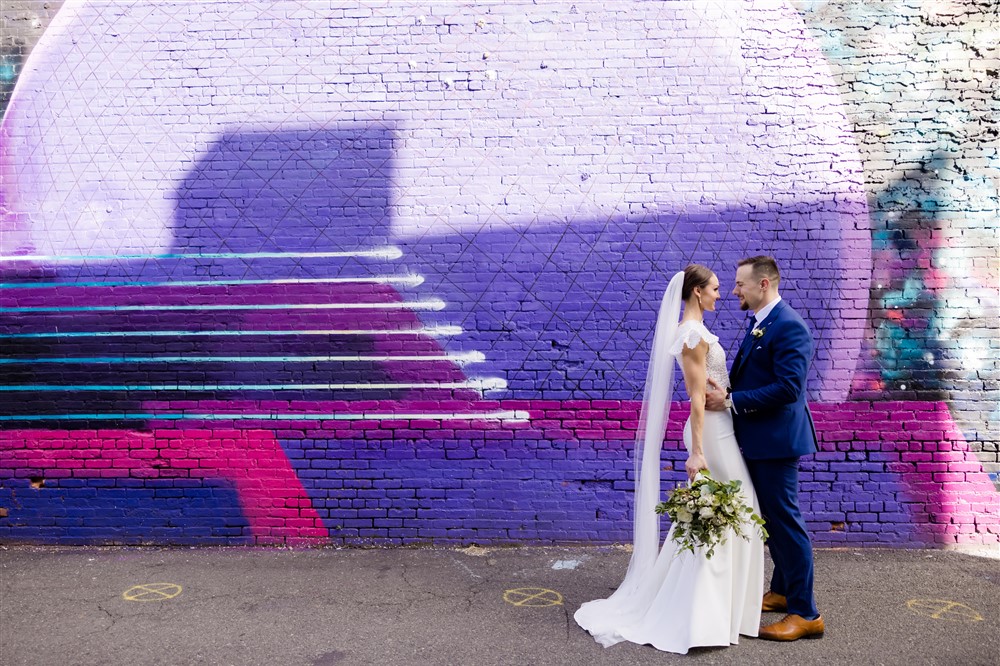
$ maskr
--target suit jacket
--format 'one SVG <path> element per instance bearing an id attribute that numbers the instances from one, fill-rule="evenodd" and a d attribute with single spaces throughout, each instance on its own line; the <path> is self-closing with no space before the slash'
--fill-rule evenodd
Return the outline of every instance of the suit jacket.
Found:
<path id="1" fill-rule="evenodd" d="M 738 442 L 746 460 L 796 457 L 816 452 L 817 442 L 812 418 L 806 400 L 806 379 L 813 352 L 813 339 L 804 321 L 792 307 L 782 299 L 758 327 L 763 332 L 759 337 L 751 336 L 745 340 L 735 358 L 730 375 L 734 412 L 734 426 Z"/>

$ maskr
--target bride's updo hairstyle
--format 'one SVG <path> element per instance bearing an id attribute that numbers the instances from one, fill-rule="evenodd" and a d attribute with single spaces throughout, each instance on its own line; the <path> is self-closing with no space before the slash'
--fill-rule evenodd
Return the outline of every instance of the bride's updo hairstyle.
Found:
<path id="1" fill-rule="evenodd" d="M 694 289 L 699 287 L 703 288 L 707 286 L 714 274 L 712 270 L 705 266 L 700 264 L 689 264 L 684 270 L 684 279 L 682 287 L 681 297 L 683 301 L 687 301 L 692 294 Z"/>

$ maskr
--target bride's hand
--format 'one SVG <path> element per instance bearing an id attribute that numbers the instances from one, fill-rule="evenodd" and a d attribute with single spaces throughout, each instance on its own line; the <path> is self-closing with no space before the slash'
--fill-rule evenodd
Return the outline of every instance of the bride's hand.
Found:
<path id="1" fill-rule="evenodd" d="M 685 467 L 689 480 L 693 480 L 699 471 L 708 470 L 707 462 L 703 455 L 699 454 L 692 454 L 686 459 Z"/>

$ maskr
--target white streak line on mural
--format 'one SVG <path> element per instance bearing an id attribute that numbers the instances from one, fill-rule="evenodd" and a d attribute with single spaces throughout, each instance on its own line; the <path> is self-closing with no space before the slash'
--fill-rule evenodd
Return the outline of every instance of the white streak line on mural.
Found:
<path id="1" fill-rule="evenodd" d="M 256 304 L 230 304 L 220 305 L 204 304 L 186 305 L 164 304 L 138 305 L 74 306 L 46 306 L 0 307 L 0 313 L 102 312 L 127 312 L 146 311 L 155 312 L 169 310 L 177 311 L 252 310 L 365 309 L 385 309 L 440 310 L 445 308 L 445 302 L 439 299 L 429 299 L 420 301 L 354 303 L 278 303 Z"/>
<path id="2" fill-rule="evenodd" d="M 8 334 L 0 334 L 0 339 L 43 338 L 121 337 L 178 337 L 219 336 L 276 336 L 285 335 L 376 336 L 414 335 L 433 337 L 458 336 L 464 332 L 461 326 L 436 326 L 393 329 L 311 329 L 265 330 L 186 331 L 182 330 L 78 331 L 80 332 L 64 331 Z"/>
<path id="3" fill-rule="evenodd" d="M 88 420 L 254 420 L 303 421 L 326 420 L 344 421 L 367 420 L 483 420 L 528 421 L 530 417 L 527 411 L 515 410 L 496 412 L 431 413 L 286 413 L 162 413 L 142 412 L 104 413 L 5 415 L 0 416 L 0 421 Z"/>
<path id="4" fill-rule="evenodd" d="M 88 391 L 145 391 L 149 392 L 170 391 L 226 391 L 327 390 L 397 390 L 420 389 L 449 389 L 493 390 L 506 388 L 506 380 L 499 378 L 486 378 L 455 382 L 399 383 L 306 383 L 284 384 L 157 384 L 141 385 L 119 384 L 115 385 L 89 384 L 58 385 L 54 384 L 38 385 L 14 384 L 0 386 L 0 392 L 28 391 L 49 392 Z"/>
<path id="5" fill-rule="evenodd" d="M 286 258 L 303 259 L 326 258 L 366 258 L 392 260 L 402 257 L 402 251 L 396 247 L 390 246 L 385 248 L 345 252 L 261 252 L 239 253 L 182 253 L 148 254 L 98 255 L 0 255 L 0 262 L 43 262 L 50 263 L 101 261 L 120 261 L 178 259 L 184 260 L 199 259 L 277 259 Z"/>
<path id="6" fill-rule="evenodd" d="M 402 276 L 359 277 L 349 278 L 299 278 L 253 279 L 248 280 L 238 279 L 172 281 L 101 281 L 79 282 L 0 282 L 0 289 L 28 289 L 102 287 L 170 287 L 219 286 L 303 284 L 393 284 L 405 286 L 418 286 L 424 282 L 424 277 L 417 275 Z"/>
<path id="7" fill-rule="evenodd" d="M 446 361 L 461 365 L 485 361 L 485 355 L 479 351 L 432 355 L 402 355 L 380 354 L 285 356 L 158 356 L 50 357 L 0 358 L 0 364 L 27 364 L 44 363 L 67 364 L 85 364 L 158 363 L 194 363 L 217 362 L 233 363 L 244 362 L 342 362 L 349 363 L 372 362 L 411 362 Z"/>

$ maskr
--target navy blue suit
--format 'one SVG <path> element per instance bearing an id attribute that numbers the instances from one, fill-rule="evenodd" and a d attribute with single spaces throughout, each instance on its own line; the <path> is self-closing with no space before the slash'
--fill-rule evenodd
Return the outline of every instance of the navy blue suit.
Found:
<path id="1" fill-rule="evenodd" d="M 730 374 L 736 436 L 755 488 L 769 535 L 768 545 L 775 568 L 770 589 L 788 599 L 788 612 L 811 620 L 818 616 L 813 594 L 813 562 L 811 542 L 798 506 L 798 458 L 817 451 L 815 431 L 806 400 L 806 379 L 813 352 L 813 340 L 805 321 L 782 299 L 758 326 L 760 335 L 747 335 L 735 359 Z"/>

